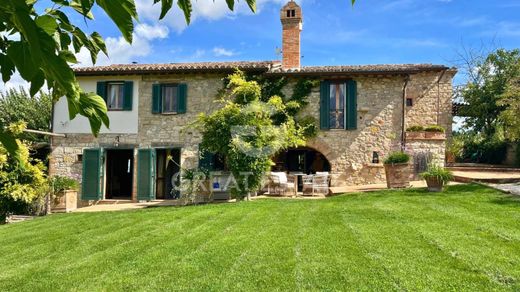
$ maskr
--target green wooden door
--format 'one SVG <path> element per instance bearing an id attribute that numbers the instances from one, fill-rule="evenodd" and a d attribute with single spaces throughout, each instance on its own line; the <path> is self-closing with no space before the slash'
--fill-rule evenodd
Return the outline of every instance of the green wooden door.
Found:
<path id="1" fill-rule="evenodd" d="M 83 161 L 82 184 L 82 192 L 81 196 L 82 200 L 103 200 L 103 149 L 85 149 L 83 152 Z"/>
<path id="2" fill-rule="evenodd" d="M 138 170 L 137 179 L 137 199 L 141 201 L 148 201 L 155 200 L 155 186 L 156 158 L 155 149 L 138 149 L 137 166 Z"/>

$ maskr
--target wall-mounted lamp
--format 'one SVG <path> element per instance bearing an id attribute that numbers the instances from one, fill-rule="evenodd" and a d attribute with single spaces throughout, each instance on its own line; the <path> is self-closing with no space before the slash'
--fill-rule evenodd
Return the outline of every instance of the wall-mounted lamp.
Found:
<path id="1" fill-rule="evenodd" d="M 380 162 L 379 154 L 376 150 L 375 152 L 374 150 L 372 158 L 372 163 L 377 164 L 381 163 Z"/>
<path id="2" fill-rule="evenodd" d="M 115 138 L 114 145 L 116 147 L 118 147 L 120 142 L 120 136 L 116 136 Z"/>

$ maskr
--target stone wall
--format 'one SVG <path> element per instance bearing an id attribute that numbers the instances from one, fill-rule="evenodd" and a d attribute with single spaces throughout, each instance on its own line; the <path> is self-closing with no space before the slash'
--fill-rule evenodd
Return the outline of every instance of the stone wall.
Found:
<path id="1" fill-rule="evenodd" d="M 102 134 L 97 139 L 89 135 L 67 135 L 67 138 L 53 138 L 51 168 L 52 174 L 81 177 L 81 162 L 76 160 L 85 148 L 104 147 L 113 148 L 119 138 L 118 146 L 125 145 L 136 148 L 162 147 L 181 148 L 181 167 L 188 168 L 195 167 L 198 163 L 198 146 L 202 138 L 194 128 L 189 126 L 200 112 L 209 113 L 221 106 L 215 102 L 217 93 L 222 88 L 224 75 L 206 74 L 178 74 L 176 75 L 157 75 L 143 76 L 139 85 L 139 123 L 138 134 Z M 308 142 L 308 146 L 317 150 L 324 154 L 332 166 L 332 186 L 381 183 L 386 180 L 382 163 L 372 164 L 372 152 L 378 152 L 382 161 L 389 153 L 400 149 L 402 133 L 403 91 L 405 76 L 367 76 L 354 78 L 358 85 L 358 128 L 352 131 L 342 130 L 321 131 L 317 137 Z M 440 73 L 423 73 L 412 76 L 408 88 L 407 94 L 414 99 L 414 106 L 406 108 L 405 126 L 439 124 L 446 128 L 448 139 L 451 134 L 451 86 L 452 72 L 447 72 L 439 82 Z M 186 83 L 188 87 L 187 110 L 186 114 L 152 114 L 152 84 L 157 83 Z M 439 161 L 444 161 L 444 141 L 408 141 L 407 149 L 412 152 L 429 149 L 435 153 Z M 311 115 L 319 121 L 320 92 L 318 87 L 313 89 L 309 98 L 309 105 L 301 112 L 300 116 Z M 296 80 L 292 79 L 284 90 L 288 97 Z"/>

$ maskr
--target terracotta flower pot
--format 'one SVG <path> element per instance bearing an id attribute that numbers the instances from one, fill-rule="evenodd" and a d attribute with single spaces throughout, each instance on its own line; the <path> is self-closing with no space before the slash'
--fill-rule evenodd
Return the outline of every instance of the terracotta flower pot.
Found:
<path id="1" fill-rule="evenodd" d="M 444 187 L 444 182 L 440 180 L 436 177 L 427 177 L 429 178 L 425 178 L 428 188 L 429 191 L 432 192 L 442 192 Z"/>
<path id="2" fill-rule="evenodd" d="M 425 139 L 443 139 L 445 138 L 445 134 L 441 132 L 431 132 L 425 131 L 424 134 Z"/>
<path id="3" fill-rule="evenodd" d="M 387 185 L 388 188 L 406 188 L 410 186 L 410 167 L 408 163 L 400 163 L 398 164 L 385 164 L 385 170 Z"/>

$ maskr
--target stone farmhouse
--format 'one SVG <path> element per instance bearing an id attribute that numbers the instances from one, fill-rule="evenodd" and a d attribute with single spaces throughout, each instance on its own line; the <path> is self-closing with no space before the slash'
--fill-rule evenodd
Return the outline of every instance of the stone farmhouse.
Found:
<path id="1" fill-rule="evenodd" d="M 444 164 L 446 139 L 450 139 L 452 122 L 452 80 L 457 70 L 441 65 L 424 64 L 343 66 L 301 66 L 300 42 L 303 20 L 302 10 L 295 2 L 291 1 L 280 10 L 283 33 L 282 61 L 145 64 L 129 64 L 76 68 L 75 72 L 82 88 L 88 92 L 96 92 L 106 100 L 111 128 L 103 128 L 98 138 L 92 136 L 87 118 L 79 117 L 69 121 L 66 100 L 62 99 L 55 104 L 53 114 L 53 132 L 65 136 L 52 138 L 50 168 L 51 174 L 80 178 L 82 182 L 81 199 L 91 201 L 121 199 L 136 201 L 173 198 L 172 175 L 182 168 L 192 168 L 203 162 L 219 170 L 223 167 L 210 155 L 200 160 L 199 145 L 202 136 L 194 130 L 186 127 L 202 112 L 209 113 L 219 106 L 214 100 L 223 83 L 222 79 L 237 69 L 274 78 L 285 77 L 290 81 L 285 89 L 289 95 L 295 83 L 304 77 L 320 80 L 321 85 L 313 89 L 309 97 L 309 105 L 300 114 L 314 116 L 320 128 L 318 136 L 307 143 L 306 147 L 291 149 L 276 156 L 276 168 L 287 171 L 328 171 L 331 175 L 331 186 L 343 186 L 381 183 L 386 180 L 382 160 L 388 153 L 402 148 L 413 155 L 415 174 L 422 167 L 421 162 L 428 156 Z M 440 125 L 446 129 L 445 136 L 412 135 L 405 130 L 412 125 Z"/>

